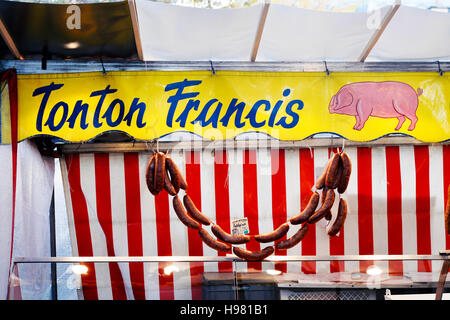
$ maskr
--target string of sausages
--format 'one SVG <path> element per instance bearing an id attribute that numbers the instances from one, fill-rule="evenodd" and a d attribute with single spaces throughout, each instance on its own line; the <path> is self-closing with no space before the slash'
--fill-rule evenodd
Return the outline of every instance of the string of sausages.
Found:
<path id="1" fill-rule="evenodd" d="M 347 214 L 347 203 L 341 196 L 347 189 L 351 173 L 351 162 L 347 153 L 342 151 L 332 156 L 320 177 L 316 182 L 315 189 L 303 211 L 288 220 L 270 233 L 254 235 L 233 235 L 228 233 L 198 210 L 188 193 L 188 185 L 180 170 L 171 157 L 161 152 L 156 152 L 151 156 L 146 169 L 146 183 L 150 192 L 155 196 L 164 190 L 173 197 L 172 202 L 173 208 L 180 221 L 189 228 L 195 229 L 204 243 L 213 249 L 224 252 L 232 251 L 238 257 L 248 261 L 257 261 L 262 260 L 274 253 L 275 249 L 282 250 L 292 248 L 302 241 L 306 235 L 310 224 L 314 224 L 324 218 L 328 221 L 327 231 L 329 236 L 336 236 L 344 224 Z M 268 246 L 258 251 L 250 251 L 234 245 L 239 245 L 247 243 L 253 239 L 261 243 L 277 242 L 273 246 Z M 331 209 L 336 199 L 335 189 L 339 194 L 339 204 L 336 217 L 332 222 Z M 290 225 L 301 225 L 297 232 L 285 240 L 277 241 L 286 235 L 290 229 Z M 181 202 L 178 195 L 181 188 L 186 192 Z M 210 226 L 215 238 L 202 226 Z M 320 195 L 317 190 L 322 190 Z M 317 210 L 320 201 L 322 203 Z"/>

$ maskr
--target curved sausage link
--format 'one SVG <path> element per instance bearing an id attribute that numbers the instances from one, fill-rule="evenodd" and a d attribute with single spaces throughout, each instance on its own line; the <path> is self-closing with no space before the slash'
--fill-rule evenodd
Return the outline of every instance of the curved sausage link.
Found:
<path id="1" fill-rule="evenodd" d="M 173 207 L 176 214 L 182 223 L 184 224 L 188 227 L 195 229 L 199 229 L 201 228 L 201 224 L 190 217 L 185 210 L 178 196 L 173 197 Z"/>
<path id="2" fill-rule="evenodd" d="M 180 189 L 180 182 L 181 172 L 178 176 L 175 172 L 179 172 L 179 170 L 175 163 L 174 163 L 173 159 L 168 156 L 167 155 L 165 164 L 166 166 L 166 174 L 170 175 L 169 176 L 169 179 L 177 195 Z M 172 168 L 176 168 L 175 170 Z"/>
<path id="3" fill-rule="evenodd" d="M 329 160 L 321 176 L 317 180 L 315 185 L 316 189 L 321 189 L 325 187 L 325 180 L 327 173 L 329 167 L 331 163 L 331 160 Z"/>
<path id="4" fill-rule="evenodd" d="M 251 237 L 247 235 L 232 235 L 223 230 L 219 225 L 214 224 L 211 228 L 211 230 L 215 236 L 221 240 L 231 244 L 243 244 L 249 242 L 251 239 Z"/>
<path id="5" fill-rule="evenodd" d="M 330 188 L 324 187 L 324 188 L 322 192 L 321 203 L 323 205 L 325 201 L 328 190 L 333 190 Z M 330 207 L 327 211 L 327 212 L 324 217 L 325 217 L 326 220 L 330 221 L 332 218 L 331 208 Z"/>
<path id="6" fill-rule="evenodd" d="M 192 200 L 189 195 L 186 194 L 183 198 L 183 202 L 186 209 L 190 216 L 199 222 L 205 225 L 209 225 L 211 224 L 211 220 L 201 213 L 197 208 Z"/>
<path id="7" fill-rule="evenodd" d="M 171 157 L 166 157 L 166 164 L 170 173 L 171 179 L 171 181 L 177 193 L 178 193 L 179 189 L 187 190 L 188 186 L 186 181 L 177 165 L 176 164 Z"/>
<path id="8" fill-rule="evenodd" d="M 167 170 L 164 179 L 164 188 L 171 196 L 175 196 L 177 193 L 175 189 L 170 180 Z"/>
<path id="9" fill-rule="evenodd" d="M 233 253 L 240 258 L 249 261 L 256 261 L 263 260 L 269 256 L 274 253 L 274 248 L 273 246 L 269 246 L 259 251 L 251 251 L 243 249 L 239 247 L 233 247 Z"/>
<path id="10" fill-rule="evenodd" d="M 324 202 L 320 208 L 308 219 L 308 224 L 312 224 L 317 222 L 325 216 L 331 208 L 335 200 L 335 193 L 333 189 L 329 189 L 327 192 Z"/>
<path id="11" fill-rule="evenodd" d="M 296 225 L 301 224 L 307 221 L 312 214 L 313 214 L 317 207 L 319 202 L 320 196 L 318 192 L 314 192 L 311 196 L 309 201 L 307 205 L 302 212 L 295 216 L 290 219 L 289 221 L 292 225 Z"/>
<path id="12" fill-rule="evenodd" d="M 289 229 L 289 223 L 285 223 L 281 225 L 278 228 L 271 232 L 266 234 L 261 235 L 257 235 L 254 237 L 256 241 L 263 243 L 274 241 L 282 237 L 287 233 Z"/>
<path id="13" fill-rule="evenodd" d="M 331 159 L 330 161 L 330 165 L 328 167 L 325 179 L 325 186 L 332 189 L 336 188 L 337 182 L 338 182 L 339 168 L 341 159 L 339 153 L 335 153 Z"/>
<path id="14" fill-rule="evenodd" d="M 148 190 L 154 195 L 157 195 L 157 193 L 154 187 L 154 180 L 155 160 L 156 156 L 154 153 L 147 165 L 146 172 L 146 182 Z"/>
<path id="15" fill-rule="evenodd" d="M 155 168 L 154 173 L 155 171 L 154 178 L 154 188 L 157 193 L 161 192 L 164 188 L 164 177 L 166 172 L 165 167 L 165 155 L 161 152 L 157 152 L 155 155 Z"/>
<path id="16" fill-rule="evenodd" d="M 328 231 L 328 235 L 331 236 L 335 236 L 339 232 L 343 225 L 346 219 L 347 215 L 347 202 L 342 197 L 339 202 L 338 212 L 337 215 L 336 219 L 333 224 Z"/>
<path id="17" fill-rule="evenodd" d="M 351 161 L 347 153 L 343 152 L 342 152 L 340 156 L 341 157 L 342 167 L 342 171 L 337 187 L 338 192 L 341 194 L 345 192 L 348 186 L 349 181 L 352 169 Z"/>
<path id="18" fill-rule="evenodd" d="M 338 168 L 336 174 L 336 178 L 333 185 L 329 188 L 335 189 L 337 188 L 341 179 L 343 172 L 343 166 L 342 161 L 340 158 L 339 161 Z"/>
<path id="19" fill-rule="evenodd" d="M 325 200 L 328 190 L 332 190 L 330 188 L 326 187 L 324 187 L 321 194 L 321 204 L 323 205 L 325 201 Z"/>
<path id="20" fill-rule="evenodd" d="M 306 236 L 308 229 L 309 229 L 308 224 L 304 224 L 293 236 L 285 240 L 281 241 L 276 244 L 276 249 L 288 249 L 293 247 L 297 245 Z"/>
<path id="21" fill-rule="evenodd" d="M 231 246 L 216 240 L 205 230 L 201 227 L 198 232 L 199 232 L 200 237 L 205 244 L 214 249 L 219 251 L 226 252 L 231 250 Z"/>

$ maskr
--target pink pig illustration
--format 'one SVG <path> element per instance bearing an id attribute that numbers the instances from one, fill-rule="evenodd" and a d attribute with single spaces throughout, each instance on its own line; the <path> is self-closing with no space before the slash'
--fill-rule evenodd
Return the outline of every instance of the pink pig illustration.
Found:
<path id="1" fill-rule="evenodd" d="M 334 113 L 356 116 L 356 123 L 353 129 L 357 130 L 361 130 L 370 116 L 384 118 L 398 118 L 398 124 L 395 130 L 399 130 L 407 117 L 412 122 L 408 128 L 409 131 L 414 130 L 416 124 L 418 120 L 416 113 L 419 103 L 418 98 L 424 91 L 419 87 L 416 92 L 411 86 L 405 83 L 393 81 L 384 81 L 382 82 L 358 82 L 345 85 L 341 87 L 337 94 L 332 97 L 329 106 L 329 112 Z"/>

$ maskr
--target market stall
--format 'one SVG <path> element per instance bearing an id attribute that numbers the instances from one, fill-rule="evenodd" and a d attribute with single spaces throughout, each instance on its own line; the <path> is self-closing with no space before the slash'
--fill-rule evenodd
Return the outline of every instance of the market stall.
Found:
<path id="1" fill-rule="evenodd" d="M 56 268 L 80 263 L 87 269 L 74 287 L 78 299 L 251 299 L 318 298 L 325 287 L 330 300 L 336 298 L 336 288 L 347 290 L 352 297 L 378 298 L 371 289 L 404 288 L 443 290 L 448 255 L 439 255 L 450 246 L 446 215 L 450 177 L 450 113 L 449 44 L 440 40 L 449 36 L 450 14 L 402 6 L 398 3 L 378 9 L 378 24 L 374 27 L 371 14 L 316 11 L 266 3 L 239 9 L 198 9 L 140 0 L 107 4 L 79 5 L 92 18 L 105 6 L 115 6 L 110 16 L 104 16 L 95 33 L 91 23 L 76 36 L 67 30 L 54 40 L 55 46 L 30 46 L 28 28 L 21 34 L 7 16 L 12 12 L 55 13 L 55 25 L 62 24 L 74 13 L 66 5 L 1 3 L 2 36 L 16 60 L 1 60 L 2 66 L 14 75 L 17 69 L 17 82 L 9 76 L 9 88 L 16 83 L 16 104 L 9 90 L 2 90 L 2 115 L 11 115 L 8 127 L 2 122 L 2 141 L 5 145 L 5 161 L 11 161 L 13 185 L 8 220 L 8 262 L 1 265 L 10 270 L 8 298 L 34 298 L 58 281 Z M 53 184 L 45 188 L 28 184 L 53 180 L 53 157 L 60 161 L 72 257 L 52 257 L 48 229 L 30 223 L 51 205 Z M 102 30 L 115 31 L 105 26 L 117 16 L 121 37 L 112 43 Z M 17 150 L 27 142 L 35 158 Z M 27 162 L 41 164 L 39 168 L 28 174 Z M 30 242 L 43 244 L 40 250 L 32 250 Z M 434 23 L 413 24 L 413 18 Z M 334 186 L 328 179 L 333 171 L 336 176 Z M 36 237 L 22 240 L 22 236 L 35 233 Z M 65 44 L 78 42 L 70 51 Z M 375 265 L 381 274 L 370 274 Z M 6 96 L 11 101 L 4 113 Z M 89 55 L 90 61 L 76 60 Z"/>

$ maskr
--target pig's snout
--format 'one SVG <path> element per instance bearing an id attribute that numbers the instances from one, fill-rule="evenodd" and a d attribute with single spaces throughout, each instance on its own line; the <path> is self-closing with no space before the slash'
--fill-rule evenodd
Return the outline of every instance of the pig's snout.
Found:
<path id="1" fill-rule="evenodd" d="M 333 95 L 330 101 L 329 106 L 329 112 L 331 113 L 335 113 L 335 109 L 334 111 L 336 104 L 336 97 L 337 96 Z"/>

